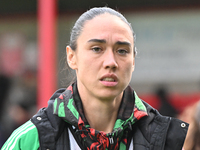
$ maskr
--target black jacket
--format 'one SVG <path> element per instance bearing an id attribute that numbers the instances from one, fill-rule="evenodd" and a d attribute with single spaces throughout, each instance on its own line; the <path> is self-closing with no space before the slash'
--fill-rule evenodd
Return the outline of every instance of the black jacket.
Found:
<path id="1" fill-rule="evenodd" d="M 133 143 L 133 149 L 136 150 L 181 150 L 183 145 L 188 128 L 188 124 L 184 122 L 177 119 L 160 115 L 158 111 L 150 106 L 150 105 L 143 101 L 142 102 L 146 108 L 148 116 L 145 116 L 138 120 L 133 124 L 129 125 L 128 134 L 128 146 L 125 148 L 128 150 L 132 139 Z M 55 93 L 51 98 L 48 103 L 48 107 L 40 110 L 37 114 L 33 116 L 31 120 L 37 128 L 39 134 L 40 150 L 45 150 L 49 149 L 51 150 L 55 149 L 60 150 L 69 150 L 70 146 L 69 131 L 72 133 L 77 143 L 81 149 L 86 149 L 78 136 L 77 137 L 76 130 L 78 129 L 74 129 L 72 124 L 60 117 L 54 114 L 55 99 L 59 97 L 61 93 L 66 91 L 62 89 Z M 39 116 L 42 120 L 38 119 Z M 70 99 L 70 97 L 67 98 Z"/>

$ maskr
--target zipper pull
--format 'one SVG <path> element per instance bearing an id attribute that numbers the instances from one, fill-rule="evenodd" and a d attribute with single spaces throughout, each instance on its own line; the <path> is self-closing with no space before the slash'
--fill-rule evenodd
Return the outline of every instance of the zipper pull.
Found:
<path id="1" fill-rule="evenodd" d="M 109 142 L 110 144 L 114 144 L 114 140 L 111 133 L 109 133 Z"/>

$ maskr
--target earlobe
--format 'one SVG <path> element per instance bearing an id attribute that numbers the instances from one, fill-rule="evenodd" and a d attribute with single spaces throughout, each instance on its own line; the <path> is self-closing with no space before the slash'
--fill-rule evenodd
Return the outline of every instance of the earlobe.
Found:
<path id="1" fill-rule="evenodd" d="M 68 46 L 66 47 L 67 61 L 67 62 L 70 68 L 72 69 L 76 69 L 76 60 L 75 51 L 70 48 L 72 47 Z"/>

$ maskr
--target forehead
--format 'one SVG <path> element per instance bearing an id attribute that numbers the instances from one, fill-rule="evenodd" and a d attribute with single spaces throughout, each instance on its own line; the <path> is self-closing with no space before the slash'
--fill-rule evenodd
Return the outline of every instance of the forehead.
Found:
<path id="1" fill-rule="evenodd" d="M 127 23 L 126 23 L 118 17 L 114 15 L 108 14 L 110 13 L 106 13 L 97 16 L 90 20 L 86 21 L 83 27 L 82 32 L 80 36 L 84 36 L 86 38 L 89 36 L 95 36 L 101 38 L 103 38 L 100 36 L 104 36 L 110 34 L 108 33 L 117 34 L 119 38 L 120 36 L 126 38 L 132 41 L 133 41 L 133 34 L 131 29 Z"/>

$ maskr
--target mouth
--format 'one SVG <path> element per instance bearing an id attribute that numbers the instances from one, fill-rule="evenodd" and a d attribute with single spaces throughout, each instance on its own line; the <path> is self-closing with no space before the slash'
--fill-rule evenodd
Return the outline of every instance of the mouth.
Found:
<path id="1" fill-rule="evenodd" d="M 115 79 L 114 79 L 110 77 L 105 77 L 107 78 L 103 78 L 101 81 L 114 82 L 115 82 Z"/>
<path id="2" fill-rule="evenodd" d="M 102 77 L 100 80 L 103 85 L 107 87 L 113 87 L 117 85 L 118 83 L 118 79 L 116 75 L 112 74 L 107 74 L 103 76 Z"/>

